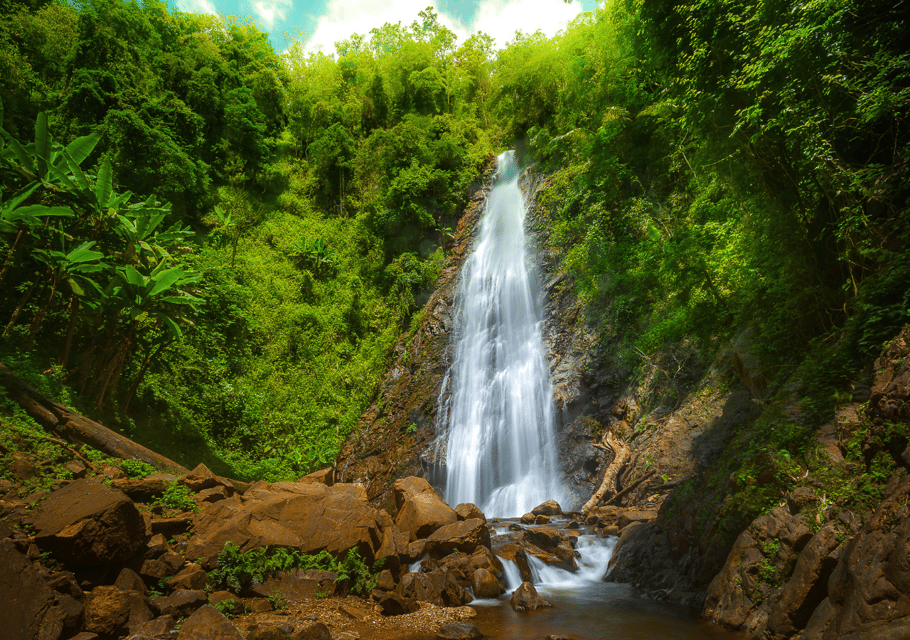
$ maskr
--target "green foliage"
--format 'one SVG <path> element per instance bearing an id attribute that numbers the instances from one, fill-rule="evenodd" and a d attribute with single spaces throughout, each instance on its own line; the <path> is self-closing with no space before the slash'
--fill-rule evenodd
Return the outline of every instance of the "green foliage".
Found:
<path id="1" fill-rule="evenodd" d="M 168 508 L 183 512 L 189 511 L 194 512 L 198 511 L 198 506 L 194 499 L 195 495 L 194 492 L 184 485 L 180 484 L 176 481 L 166 483 L 165 488 L 161 495 L 154 499 L 152 504 L 157 505 L 161 505 Z"/>
<path id="2" fill-rule="evenodd" d="M 332 572 L 338 575 L 336 582 L 346 583 L 349 592 L 367 596 L 375 585 L 375 578 L 356 549 L 352 549 L 340 560 L 334 558 L 326 551 L 310 555 L 293 549 L 281 548 L 270 550 L 266 548 L 257 548 L 242 552 L 239 547 L 228 541 L 218 556 L 218 566 L 209 573 L 209 584 L 214 587 L 226 587 L 239 594 L 253 585 L 262 583 L 269 577 L 279 572 L 285 572 L 299 568 L 305 570 L 315 569 Z"/>

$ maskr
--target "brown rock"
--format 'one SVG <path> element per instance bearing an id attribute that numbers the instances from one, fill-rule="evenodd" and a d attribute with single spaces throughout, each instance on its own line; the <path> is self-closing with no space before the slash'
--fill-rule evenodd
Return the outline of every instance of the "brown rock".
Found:
<path id="1" fill-rule="evenodd" d="M 266 613 L 272 611 L 272 605 L 269 599 L 265 598 L 257 598 L 250 601 L 249 607 L 252 613 Z"/>
<path id="2" fill-rule="evenodd" d="M 536 520 L 536 516 L 532 513 L 527 513 L 520 517 L 522 518 L 519 520 L 524 524 L 535 524 Z"/>
<path id="3" fill-rule="evenodd" d="M 80 479 L 48 495 L 27 519 L 36 531 L 35 542 L 43 549 L 51 552 L 64 563 L 85 567 L 124 562 L 140 550 L 145 543 L 145 526 L 142 518 L 132 501 L 120 491 L 90 480 Z"/>
<path id="4" fill-rule="evenodd" d="M 190 540 L 185 556 L 192 558 L 208 557 L 221 551 L 228 539 L 244 550 L 261 547 L 292 547 L 307 553 L 315 553 L 325 549 L 336 556 L 356 547 L 368 562 L 373 562 L 382 541 L 379 514 L 358 496 L 360 492 L 348 486 L 337 484 L 332 487 L 316 484 L 281 483 L 274 485 L 254 485 L 241 498 L 237 496 L 206 506 L 196 519 L 194 536 Z"/>
<path id="5" fill-rule="evenodd" d="M 344 614 L 350 618 L 359 622 L 363 622 L 368 617 L 367 613 L 357 608 L 350 605 L 344 604 L 339 605 L 339 610 Z"/>
<path id="6" fill-rule="evenodd" d="M 524 582 L 520 587 L 513 592 L 510 602 L 510 606 L 516 611 L 532 611 L 541 608 L 551 607 L 552 604 L 540 597 L 532 583 L 528 582 Z"/>
<path id="7" fill-rule="evenodd" d="M 71 473 L 74 479 L 83 478 L 87 472 L 85 465 L 76 460 L 68 460 L 63 464 L 63 468 Z"/>
<path id="8" fill-rule="evenodd" d="M 148 559 L 154 559 L 171 550 L 163 534 L 154 534 L 148 543 L 145 557 Z"/>
<path id="9" fill-rule="evenodd" d="M 245 640 L 287 640 L 291 637 L 288 629 L 289 625 L 258 625 L 251 629 L 247 635 Z"/>
<path id="10" fill-rule="evenodd" d="M 459 520 L 478 519 L 486 522 L 486 517 L 480 509 L 474 503 L 463 503 L 456 506 L 455 511 Z"/>
<path id="11" fill-rule="evenodd" d="M 140 576 L 130 569 L 128 568 L 122 569 L 115 582 L 113 585 L 125 591 L 135 591 L 144 595 L 147 589 L 145 583 Z"/>
<path id="12" fill-rule="evenodd" d="M 411 541 L 426 538 L 441 527 L 458 521 L 458 517 L 454 510 L 450 507 L 431 489 L 411 496 L 406 500 L 398 512 L 395 522 L 398 529 L 409 534 Z"/>
<path id="13" fill-rule="evenodd" d="M 177 477 L 170 474 L 155 473 L 141 479 L 122 478 L 114 481 L 113 486 L 124 493 L 132 499 L 139 502 L 146 502 L 161 494 L 169 483 L 176 481 Z"/>
<path id="14" fill-rule="evenodd" d="M 416 600 L 401 595 L 395 592 L 374 590 L 372 597 L 378 603 L 382 610 L 382 614 L 386 616 L 402 615 L 420 610 Z"/>
<path id="15" fill-rule="evenodd" d="M 150 528 L 152 534 L 160 534 L 167 537 L 171 537 L 185 533 L 190 529 L 193 523 L 194 516 L 189 515 L 178 516 L 165 518 L 161 517 L 155 517 L 151 519 Z"/>
<path id="16" fill-rule="evenodd" d="M 332 486 L 334 483 L 334 467 L 329 467 L 301 477 L 299 481 L 301 483 L 312 483 L 323 484 L 327 486 Z"/>
<path id="17" fill-rule="evenodd" d="M 125 591 L 115 586 L 99 586 L 92 590 L 86 597 L 84 614 L 85 618 L 84 629 L 102 636 L 114 636 L 133 630 L 154 617 L 146 603 L 142 593 L 135 591 Z"/>
<path id="18" fill-rule="evenodd" d="M 229 497 L 229 492 L 227 488 L 221 485 L 200 491 L 197 495 L 196 498 L 197 503 L 213 503 L 225 499 Z"/>
<path id="19" fill-rule="evenodd" d="M 171 615 L 163 615 L 141 624 L 133 632 L 135 636 L 151 638 L 160 638 L 165 639 L 171 637 L 171 632 L 176 626 L 177 622 Z"/>
<path id="20" fill-rule="evenodd" d="M 223 614 L 209 604 L 200 608 L 187 619 L 182 626 L 176 640 L 242 640 L 241 634 Z"/>
<path id="21" fill-rule="evenodd" d="M 391 491 L 392 501 L 392 515 L 395 516 L 407 500 L 416 495 L 427 492 L 435 493 L 432 487 L 425 479 L 412 476 L 395 480 Z"/>
<path id="22" fill-rule="evenodd" d="M 444 569 L 437 569 L 427 572 L 404 574 L 395 592 L 400 596 L 441 606 L 460 606 L 471 601 L 471 596 L 460 586 L 452 573 Z"/>
<path id="23" fill-rule="evenodd" d="M 179 482 L 195 492 L 199 492 L 216 486 L 222 484 L 219 480 L 204 464 L 200 463 L 199 465 L 179 479 Z"/>
<path id="24" fill-rule="evenodd" d="M 435 636 L 436 640 L 476 640 L 484 637 L 475 625 L 465 622 L 449 622 L 442 626 L 437 632 Z"/>
<path id="25" fill-rule="evenodd" d="M 485 522 L 479 519 L 471 519 L 463 521 L 457 521 L 439 528 L 430 535 L 427 539 L 428 548 L 432 548 L 435 554 L 444 555 L 456 549 L 469 553 L 474 552 L 479 546 L 490 547 L 490 534 Z"/>
<path id="26" fill-rule="evenodd" d="M 167 583 L 169 589 L 199 590 L 203 588 L 207 582 L 208 576 L 199 564 L 191 563 L 170 579 Z"/>
<path id="27" fill-rule="evenodd" d="M 519 545 L 513 543 L 509 543 L 497 548 L 497 554 L 503 559 L 515 563 L 518 569 L 523 581 L 532 582 L 533 578 L 532 574 L 525 550 Z"/>
<path id="28" fill-rule="evenodd" d="M 767 627 L 773 639 L 780 640 L 791 637 L 804 628 L 815 610 L 827 596 L 827 585 L 828 579 L 837 562 L 831 553 L 840 545 L 834 523 L 829 523 L 814 536 L 801 552 L 791 578 L 784 586 L 779 598 L 770 612 Z"/>
<path id="29" fill-rule="evenodd" d="M 564 540 L 563 534 L 555 528 L 546 526 L 536 528 L 527 530 L 524 535 L 525 540 L 544 550 L 554 551 Z"/>
<path id="30" fill-rule="evenodd" d="M 207 603 L 208 599 L 204 591 L 198 590 L 186 590 L 180 589 L 166 596 L 162 596 L 153 600 L 153 604 L 158 607 L 161 613 L 167 615 L 172 615 L 176 617 L 186 616 L 198 609 Z"/>
<path id="31" fill-rule="evenodd" d="M 657 512 L 652 510 L 641 510 L 631 509 L 623 512 L 619 517 L 617 523 L 618 528 L 621 530 L 630 524 L 637 523 L 644 523 L 654 521 L 657 517 Z"/>
<path id="32" fill-rule="evenodd" d="M 472 589 L 475 597 L 483 599 L 492 598 L 498 598 L 501 590 L 500 585 L 496 577 L 484 568 L 477 568 L 472 575 Z"/>
<path id="33" fill-rule="evenodd" d="M 38 472 L 36 465 L 34 464 L 30 455 L 20 452 L 14 452 L 12 455 L 13 458 L 7 467 L 8 471 L 17 479 L 21 481 L 27 481 L 34 477 Z"/>
<path id="34" fill-rule="evenodd" d="M 534 508 L 531 512 L 534 515 L 558 516 L 562 514 L 562 510 L 559 504 L 554 500 L 550 500 Z"/>
<path id="35" fill-rule="evenodd" d="M 234 615 L 242 615 L 245 611 L 245 606 L 239 597 L 229 591 L 217 591 L 209 594 L 209 603 L 223 612 L 228 612 Z"/>
<path id="36" fill-rule="evenodd" d="M 54 594 L 25 555 L 17 551 L 12 540 L 0 540 L 0 587 L 0 601 L 3 605 L 0 609 L 0 631 L 9 639 L 58 638 L 63 627 L 63 618 L 53 611 Z"/>
<path id="37" fill-rule="evenodd" d="M 389 570 L 382 570 L 377 578 L 376 588 L 385 591 L 394 591 L 396 584 L 394 578 Z"/>

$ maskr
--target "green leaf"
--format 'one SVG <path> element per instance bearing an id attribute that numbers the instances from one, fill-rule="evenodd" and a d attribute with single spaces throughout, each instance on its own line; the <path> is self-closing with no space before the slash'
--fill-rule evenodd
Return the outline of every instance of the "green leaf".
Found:
<path id="1" fill-rule="evenodd" d="M 185 275 L 183 271 L 180 267 L 174 267 L 154 277 L 155 285 L 148 295 L 153 296 L 169 288 Z"/>
<path id="2" fill-rule="evenodd" d="M 131 265 L 127 265 L 125 269 L 126 281 L 130 284 L 136 286 L 145 286 L 145 278 Z"/>
<path id="3" fill-rule="evenodd" d="M 4 130 L 0 130 L 0 134 L 6 139 L 13 153 L 20 164 L 28 173 L 34 175 L 34 167 L 31 156 L 19 142 Z"/>
<path id="4" fill-rule="evenodd" d="M 95 194 L 99 207 L 103 209 L 107 208 L 110 200 L 113 189 L 112 182 L 112 171 L 109 158 L 105 158 L 104 162 L 99 170 L 96 181 Z"/>
<path id="5" fill-rule="evenodd" d="M 97 260 L 103 257 L 103 253 L 90 249 L 94 244 L 93 240 L 88 242 L 85 242 L 74 249 L 66 256 L 68 260 L 74 263 L 89 262 Z"/>
<path id="6" fill-rule="evenodd" d="M 85 297 L 85 292 L 79 284 L 74 278 L 71 277 L 66 279 L 72 292 L 76 295 L 80 297 Z"/>
<path id="7" fill-rule="evenodd" d="M 68 206 L 56 206 L 50 207 L 43 205 L 30 205 L 28 206 L 19 208 L 14 211 L 12 219 L 23 219 L 31 217 L 58 216 L 56 217 L 73 217 L 74 213 Z"/>
<path id="8" fill-rule="evenodd" d="M 27 185 L 15 193 L 4 208 L 11 210 L 16 208 L 32 194 L 39 185 L 36 181 L 28 185 Z"/>
<path id="9" fill-rule="evenodd" d="M 178 340 L 182 340 L 183 335 L 179 327 L 175 321 L 169 316 L 163 313 L 159 313 L 155 315 L 160 318 L 168 328 L 173 336 Z"/>
<path id="10" fill-rule="evenodd" d="M 63 155 L 67 165 L 77 184 L 82 191 L 90 191 L 90 184 L 85 174 L 81 169 L 78 163 L 67 150 L 63 150 Z"/>
<path id="11" fill-rule="evenodd" d="M 37 160 L 36 166 L 39 177 L 43 178 L 47 176 L 48 160 L 51 149 L 51 140 L 47 130 L 47 118 L 46 113 L 42 111 L 37 116 L 35 127 L 35 153 Z"/>
<path id="12" fill-rule="evenodd" d="M 99 133 L 95 132 L 86 136 L 79 137 L 68 145 L 64 150 L 64 154 L 68 159 L 75 163 L 77 167 L 89 156 L 99 141 L 101 137 Z"/>

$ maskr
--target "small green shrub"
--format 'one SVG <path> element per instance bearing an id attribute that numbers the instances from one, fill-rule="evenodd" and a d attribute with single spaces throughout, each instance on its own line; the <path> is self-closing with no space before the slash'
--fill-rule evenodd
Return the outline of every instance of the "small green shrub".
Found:
<path id="1" fill-rule="evenodd" d="M 216 588 L 227 588 L 238 594 L 256 584 L 260 584 L 272 575 L 298 568 L 306 570 L 315 569 L 333 572 L 338 575 L 336 582 L 347 582 L 349 592 L 366 595 L 375 587 L 376 579 L 356 549 L 350 549 L 343 560 L 338 560 L 326 551 L 322 551 L 317 554 L 306 554 L 294 549 L 280 548 L 270 550 L 266 548 L 251 549 L 245 552 L 228 540 L 218 556 L 218 566 L 209 573 L 209 585 Z M 374 565 L 373 571 L 377 570 L 382 564 L 381 560 Z"/>
<path id="2" fill-rule="evenodd" d="M 175 481 L 166 484 L 165 488 L 161 495 L 155 500 L 153 504 L 163 506 L 182 511 L 187 511 L 196 512 L 198 507 L 193 498 L 193 493 L 189 488 Z"/>

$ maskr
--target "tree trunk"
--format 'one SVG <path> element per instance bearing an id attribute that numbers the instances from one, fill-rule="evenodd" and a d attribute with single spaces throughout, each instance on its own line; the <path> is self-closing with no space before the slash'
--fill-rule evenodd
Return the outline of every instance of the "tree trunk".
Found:
<path id="1" fill-rule="evenodd" d="M 631 454 L 628 446 L 620 439 L 613 436 L 612 432 L 608 431 L 604 436 L 603 441 L 603 445 L 608 449 L 614 453 L 613 459 L 605 471 L 600 487 L 585 504 L 581 509 L 581 513 L 587 513 L 598 505 L 608 491 L 615 492 L 616 479 L 619 472 L 629 459 Z"/>
<path id="2" fill-rule="evenodd" d="M 70 317 L 63 350 L 58 360 L 58 364 L 62 370 L 67 366 L 69 354 L 71 349 L 72 339 L 79 309 L 79 298 L 74 294 L 71 298 L 69 303 Z"/>
<path id="3" fill-rule="evenodd" d="M 1 284 L 8 271 L 15 261 L 16 256 L 22 240 L 25 234 L 25 229 L 20 229 L 13 244 L 8 253 L 2 269 L 0 269 L 0 282 Z"/>
<path id="4" fill-rule="evenodd" d="M 145 358 L 139 372 L 130 387 L 125 398 L 122 409 L 123 413 L 127 413 L 132 399 L 139 385 L 144 377 L 151 362 L 170 342 L 162 342 L 152 351 Z"/>
<path id="5" fill-rule="evenodd" d="M 50 291 L 44 303 L 38 311 L 33 319 L 30 329 L 28 337 L 22 350 L 27 352 L 31 350 L 38 331 L 45 315 L 53 300 L 54 295 L 56 291 L 56 287 L 59 281 L 58 277 L 52 276 L 51 280 Z"/>
<path id="6" fill-rule="evenodd" d="M 89 445 L 106 453 L 123 459 L 140 460 L 154 466 L 159 469 L 181 475 L 189 472 L 185 467 L 134 442 L 94 421 L 89 419 L 43 397 L 18 377 L 6 365 L 0 364 L 0 386 L 5 387 L 10 398 L 16 402 L 41 426 L 54 432 L 71 442 Z"/>
<path id="7" fill-rule="evenodd" d="M 0 337 L 5 337 L 14 326 L 18 317 L 30 298 L 38 282 L 37 278 L 29 287 L 18 303 L 8 324 Z"/>

